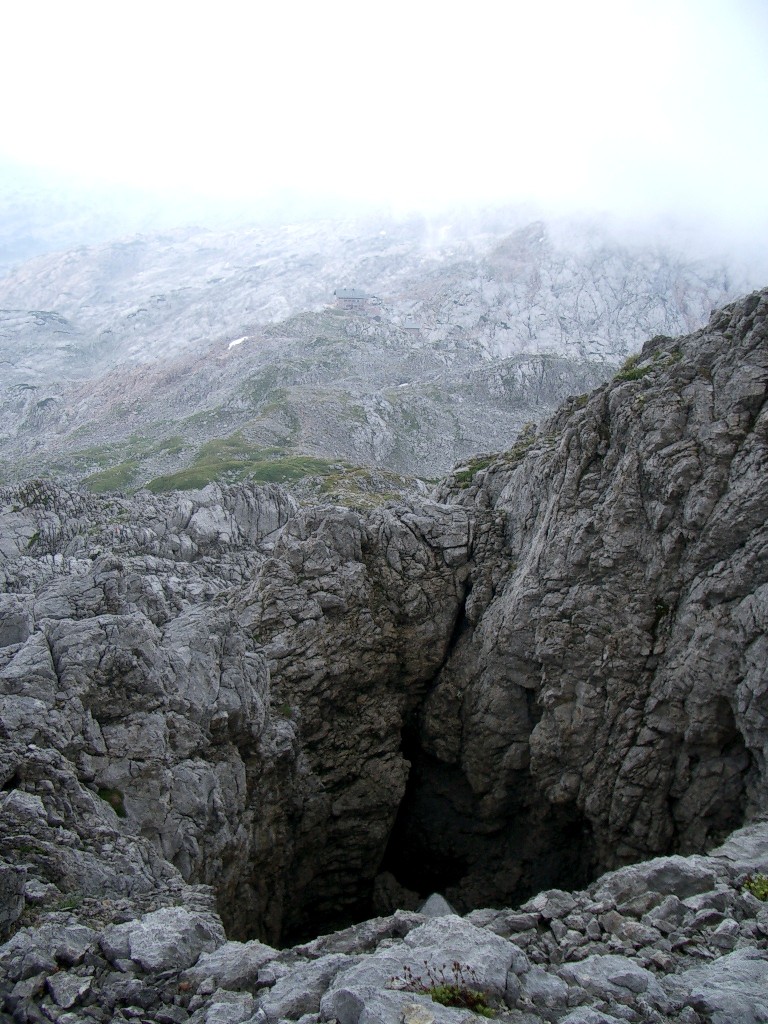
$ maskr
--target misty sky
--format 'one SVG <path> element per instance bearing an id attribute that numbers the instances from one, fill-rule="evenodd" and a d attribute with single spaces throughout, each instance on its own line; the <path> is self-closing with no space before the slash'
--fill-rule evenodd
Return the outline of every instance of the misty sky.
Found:
<path id="1" fill-rule="evenodd" d="M 458 200 L 533 200 L 582 207 L 676 210 L 768 230 L 768 2 L 762 0 L 556 0 L 457 3 L 391 0 L 387 3 L 317 2 L 192 3 L 161 0 L 123 4 L 74 0 L 4 4 L 1 79 L 4 100 L 0 164 L 19 163 L 77 175 L 87 181 L 163 188 L 212 196 L 256 198 L 281 190 L 394 204 L 395 208 L 426 207 Z"/>

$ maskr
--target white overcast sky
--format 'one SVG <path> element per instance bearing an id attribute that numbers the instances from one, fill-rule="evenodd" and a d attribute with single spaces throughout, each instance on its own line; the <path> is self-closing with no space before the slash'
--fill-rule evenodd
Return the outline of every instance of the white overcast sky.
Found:
<path id="1" fill-rule="evenodd" d="M 256 2 L 60 0 L 8 0 L 2 7 L 0 164 L 19 163 L 79 175 L 88 180 L 222 196 L 262 197 L 278 189 L 419 207 L 459 200 L 536 200 L 584 207 L 679 210 L 768 227 L 768 0 L 446 0 L 392 0 L 379 4 L 341 0 Z"/>

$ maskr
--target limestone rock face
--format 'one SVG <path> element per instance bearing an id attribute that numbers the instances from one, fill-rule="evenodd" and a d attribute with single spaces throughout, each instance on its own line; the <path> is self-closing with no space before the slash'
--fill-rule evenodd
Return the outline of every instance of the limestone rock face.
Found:
<path id="1" fill-rule="evenodd" d="M 739 887 L 748 873 L 766 869 L 764 826 L 755 824 L 703 861 L 686 855 L 716 848 L 732 830 L 764 813 L 767 787 L 768 457 L 768 294 L 763 292 L 717 313 L 708 328 L 684 339 L 655 338 L 608 386 L 571 402 L 537 432 L 523 433 L 512 451 L 459 468 L 433 495 L 368 511 L 302 506 L 279 486 L 214 486 L 182 495 L 88 496 L 35 480 L 0 492 L 0 916 L 10 1012 L 42 999 L 68 1010 L 101 997 L 103 977 L 85 969 L 125 975 L 112 1005 L 135 1006 L 141 978 L 183 971 L 209 1001 L 184 1003 L 194 1019 L 304 1015 L 358 1020 L 372 985 L 407 961 L 387 948 L 415 928 L 414 918 L 381 903 L 441 892 L 458 913 L 532 899 L 518 910 L 475 911 L 471 925 L 527 952 L 488 963 L 489 993 L 524 1012 L 564 1015 L 610 985 L 617 1002 L 632 998 L 640 1020 L 664 1019 L 677 997 L 645 975 L 669 969 L 683 926 L 708 953 L 678 969 L 701 971 L 701 960 L 754 948 L 764 961 L 765 911 Z M 429 964 L 463 945 L 450 914 L 423 925 Z M 371 1013 L 420 1013 L 425 995 L 385 987 Z M 706 1013 L 725 1006 L 720 974 L 690 974 Z M 370 915 L 375 896 L 386 921 L 312 943 L 311 937 Z M 250 987 L 275 989 L 259 1004 L 221 994 L 247 976 Z M 213 900 L 230 938 L 270 944 L 225 952 Z M 161 981 L 152 989 L 168 1020 L 180 1019 Z M 758 968 L 746 954 L 735 963 L 749 986 Z M 269 949 L 300 941 L 288 960 Z M 300 962 L 300 987 L 281 981 Z M 355 961 L 382 945 L 379 960 Z M 457 1019 L 450 1006 L 433 1019 Z"/>
<path id="2" fill-rule="evenodd" d="M 306 884 L 305 904 L 322 917 L 360 900 L 360 880 L 371 887 L 405 790 L 409 766 L 401 750 L 403 726 L 422 700 L 428 686 L 447 657 L 454 627 L 462 609 L 471 536 L 467 512 L 425 502 L 418 507 L 376 510 L 365 519 L 347 509 L 308 511 L 297 516 L 283 529 L 273 551 L 238 597 L 239 621 L 262 642 L 270 672 L 273 705 L 297 725 L 301 738 L 301 768 L 308 774 L 301 820 L 295 834 L 294 882 Z M 329 888 L 327 878 L 339 879 Z"/>
<path id="3" fill-rule="evenodd" d="M 505 520 L 503 554 L 509 567 L 476 622 L 468 622 L 425 706 L 422 738 L 425 790 L 449 771 L 466 781 L 478 813 L 476 832 L 497 833 L 496 862 L 535 887 L 552 844 L 548 824 L 558 821 L 569 845 L 578 844 L 588 873 L 670 850 L 689 852 L 705 848 L 766 805 L 768 562 L 768 408 L 768 296 L 762 292 L 717 313 L 708 328 L 684 339 L 654 338 L 613 383 L 567 405 L 554 419 L 468 480 L 466 471 L 440 487 L 439 498 Z M 471 903 L 491 898 L 487 871 L 478 863 L 474 883 L 466 874 L 462 883 Z M 446 786 L 443 797 L 455 819 L 464 818 L 467 797 Z M 511 822 L 528 822 L 527 836 L 508 831 Z M 450 744 L 445 741 L 445 720 L 455 723 Z"/>
<path id="4" fill-rule="evenodd" d="M 83 894 L 159 885 L 160 877 L 107 857 L 102 868 L 94 868 L 86 812 L 118 831 L 128 859 L 153 853 L 159 873 L 213 886 L 232 933 L 277 938 L 287 929 L 305 929 L 308 916 L 348 917 L 372 887 L 406 783 L 409 768 L 400 748 L 403 722 L 414 710 L 446 657 L 463 601 L 472 536 L 467 511 L 429 503 L 376 512 L 365 518 L 346 510 L 302 511 L 281 488 L 209 488 L 190 497 L 97 500 L 34 482 L 6 493 L 3 523 L 3 640 L 0 675 L 4 821 L 19 824 L 8 840 L 12 860 L 32 859 L 41 881 Z M 38 821 L 50 826 L 52 814 L 57 824 L 81 830 L 87 851 L 75 840 L 61 848 L 44 835 L 29 847 Z"/>

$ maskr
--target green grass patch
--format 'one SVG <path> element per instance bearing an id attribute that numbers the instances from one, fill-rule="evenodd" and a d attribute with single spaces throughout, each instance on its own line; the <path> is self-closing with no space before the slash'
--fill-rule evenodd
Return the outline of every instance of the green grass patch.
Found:
<path id="1" fill-rule="evenodd" d="M 83 481 L 88 490 L 94 493 L 104 493 L 110 491 L 129 489 L 139 469 L 139 463 L 135 460 L 128 460 L 91 475 Z"/>
<path id="2" fill-rule="evenodd" d="M 387 986 L 403 991 L 430 996 L 432 1000 L 444 1006 L 465 1009 L 483 1017 L 490 1018 L 495 1017 L 495 1011 L 489 1004 L 487 995 L 478 986 L 478 976 L 472 967 L 455 961 L 450 965 L 444 964 L 437 968 L 424 961 L 425 974 L 417 974 L 409 964 L 405 964 L 401 975 L 391 977 Z"/>
<path id="3" fill-rule="evenodd" d="M 165 454 L 176 455 L 180 454 L 186 446 L 183 438 L 179 436 L 174 436 L 158 443 L 151 451 L 158 454 L 165 453 Z"/>
<path id="4" fill-rule="evenodd" d="M 478 471 L 486 468 L 494 462 L 501 462 L 506 468 L 514 468 L 534 445 L 538 441 L 543 440 L 537 435 L 534 423 L 526 423 L 512 448 L 496 455 L 487 455 L 479 456 L 465 464 L 463 468 L 453 473 L 453 478 L 459 486 L 463 488 L 468 486 Z M 548 435 L 544 440 L 551 443 L 557 440 L 557 435 Z"/>
<path id="5" fill-rule="evenodd" d="M 637 354 L 629 357 L 614 378 L 616 382 L 634 381 L 640 379 L 646 375 L 651 371 L 651 366 L 646 366 L 642 367 L 638 365 L 641 356 Z"/>
<path id="6" fill-rule="evenodd" d="M 255 463 L 251 477 L 258 482 L 282 482 L 300 479 L 307 476 L 324 476 L 331 472 L 333 464 L 329 461 L 307 456 L 288 456 L 275 460 Z"/>
<path id="7" fill-rule="evenodd" d="M 79 909 L 83 903 L 84 898 L 83 894 L 77 892 L 70 894 L 53 906 L 52 910 L 59 912 L 74 910 Z"/>
<path id="8" fill-rule="evenodd" d="M 765 902 L 768 901 L 768 876 L 757 872 L 756 874 L 748 876 L 743 885 L 743 890 L 750 893 L 758 899 Z"/>
<path id="9" fill-rule="evenodd" d="M 280 448 L 264 448 L 250 444 L 239 431 L 231 436 L 212 440 L 201 446 L 191 465 L 175 473 L 156 477 L 146 485 L 151 492 L 158 493 L 174 490 L 199 489 L 212 482 L 231 483 L 249 480 L 259 483 L 275 482 L 280 483 L 296 480 L 309 476 L 324 476 L 330 473 L 334 464 L 322 459 L 306 456 L 284 454 Z"/>
<path id="10" fill-rule="evenodd" d="M 492 463 L 493 458 L 489 456 L 487 457 L 480 457 L 470 461 L 461 469 L 457 471 L 453 474 L 455 480 L 460 486 L 464 487 L 468 486 L 479 471 L 488 467 Z"/>

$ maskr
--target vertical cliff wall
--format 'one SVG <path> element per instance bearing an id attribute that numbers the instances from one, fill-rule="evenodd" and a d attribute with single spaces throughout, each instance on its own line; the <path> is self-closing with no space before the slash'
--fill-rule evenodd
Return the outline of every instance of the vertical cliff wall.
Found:
<path id="1" fill-rule="evenodd" d="M 541 429 L 520 439 L 517 449 L 470 475 L 466 470 L 441 487 L 441 499 L 503 520 L 504 575 L 478 599 L 482 602 L 431 693 L 422 718 L 421 749 L 437 763 L 424 785 L 450 766 L 469 784 L 477 817 L 478 851 L 496 837 L 490 864 L 477 855 L 457 889 L 470 902 L 492 899 L 501 878 L 508 893 L 518 884 L 535 886 L 554 849 L 578 870 L 604 869 L 659 852 L 702 850 L 765 805 L 768 696 L 766 630 L 768 619 L 768 336 L 765 293 L 756 294 L 714 315 L 708 328 L 684 339 L 656 338 L 609 383 L 591 396 L 574 399 Z M 452 801 L 457 814 L 466 800 Z"/>

